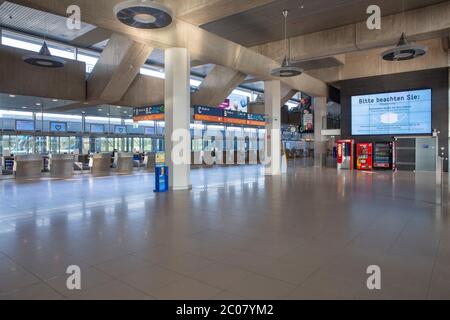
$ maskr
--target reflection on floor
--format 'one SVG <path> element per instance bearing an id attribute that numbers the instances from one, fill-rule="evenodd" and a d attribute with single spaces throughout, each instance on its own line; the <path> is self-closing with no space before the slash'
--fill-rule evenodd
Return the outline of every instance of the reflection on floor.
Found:
<path id="1" fill-rule="evenodd" d="M 19 184 L 13 181 L 0 181 L 0 298 L 5 299 L 305 299 L 450 298 L 450 228 L 447 205 L 441 205 L 441 189 L 437 190 L 433 174 L 385 173 L 338 172 L 332 169 L 290 167 L 289 174 L 279 177 L 264 177 L 260 166 L 244 166 L 198 170 L 193 171 L 193 191 L 153 195 L 153 174 L 96 178 L 82 176 L 69 181 L 44 181 Z M 68 265 L 81 266 L 82 291 L 69 291 L 66 286 Z M 370 292 L 366 286 L 368 265 L 381 266 L 382 290 Z"/>

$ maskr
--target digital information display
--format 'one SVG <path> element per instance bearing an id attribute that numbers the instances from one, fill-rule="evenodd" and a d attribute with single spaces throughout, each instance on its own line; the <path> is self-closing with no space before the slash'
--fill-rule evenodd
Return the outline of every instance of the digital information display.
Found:
<path id="1" fill-rule="evenodd" d="M 93 133 L 104 133 L 104 125 L 96 124 L 91 124 L 90 127 L 90 132 Z"/>
<path id="2" fill-rule="evenodd" d="M 67 123 L 63 122 L 50 122 L 50 132 L 67 132 Z"/>
<path id="3" fill-rule="evenodd" d="M 147 135 L 151 135 L 155 134 L 155 128 L 153 127 L 144 127 L 144 134 Z"/>
<path id="4" fill-rule="evenodd" d="M 117 134 L 126 134 L 127 132 L 127 127 L 125 126 L 115 126 L 114 129 L 114 133 Z"/>
<path id="5" fill-rule="evenodd" d="M 35 130 L 34 121 L 30 120 L 16 120 L 15 127 L 16 125 L 16 131 L 33 131 Z"/>
<path id="6" fill-rule="evenodd" d="M 352 112 L 352 135 L 400 135 L 423 134 L 432 134 L 432 89 L 426 89 L 420 90 L 357 96 L 352 96 L 351 114 Z"/>

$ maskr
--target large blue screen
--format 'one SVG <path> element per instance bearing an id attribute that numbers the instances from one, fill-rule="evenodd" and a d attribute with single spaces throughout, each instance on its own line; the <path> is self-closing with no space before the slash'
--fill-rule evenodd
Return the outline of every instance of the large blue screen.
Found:
<path id="1" fill-rule="evenodd" d="M 351 109 L 352 113 L 352 135 L 398 135 L 421 134 L 432 134 L 432 118 L 431 114 L 432 102 L 432 93 L 431 89 L 377 94 L 358 96 L 353 96 Z"/>

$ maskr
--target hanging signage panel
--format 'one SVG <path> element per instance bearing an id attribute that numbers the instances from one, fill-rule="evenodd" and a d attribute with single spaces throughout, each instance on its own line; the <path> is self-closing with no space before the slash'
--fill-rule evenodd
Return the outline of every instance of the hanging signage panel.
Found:
<path id="1" fill-rule="evenodd" d="M 247 123 L 247 113 L 237 111 L 229 110 L 224 110 L 224 122 L 230 124 L 246 125 Z"/>
<path id="2" fill-rule="evenodd" d="M 145 107 L 139 108 L 135 108 L 134 111 L 133 121 L 137 122 L 138 121 L 161 121 L 165 119 L 164 114 L 165 110 L 164 105 L 156 105 L 154 106 Z"/>
<path id="3" fill-rule="evenodd" d="M 252 114 L 248 113 L 247 116 L 247 125 L 258 126 L 266 126 L 266 120 L 264 115 L 258 114 Z"/>
<path id="4" fill-rule="evenodd" d="M 215 122 L 224 122 L 223 115 L 224 117 L 223 110 L 222 110 L 218 108 L 215 108 L 203 106 L 194 106 L 194 120 L 198 121 Z"/>
<path id="5" fill-rule="evenodd" d="M 162 121 L 165 119 L 165 115 L 163 114 L 154 114 L 152 115 L 145 115 L 135 116 L 133 117 L 133 121 L 137 122 L 138 121 Z"/>

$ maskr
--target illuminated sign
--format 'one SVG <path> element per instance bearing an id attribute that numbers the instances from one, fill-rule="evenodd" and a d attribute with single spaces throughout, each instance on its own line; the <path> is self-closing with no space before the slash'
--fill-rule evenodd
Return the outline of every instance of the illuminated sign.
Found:
<path id="1" fill-rule="evenodd" d="M 50 122 L 50 132 L 67 132 L 67 123 L 63 122 Z"/>
<path id="2" fill-rule="evenodd" d="M 16 120 L 15 127 L 16 127 L 16 131 L 33 131 L 35 130 L 34 121 L 30 120 Z"/>
<path id="3" fill-rule="evenodd" d="M 222 122 L 224 121 L 224 117 L 223 110 L 218 108 L 209 107 L 203 106 L 194 106 L 194 120 L 198 121 L 215 122 Z"/>
<path id="4" fill-rule="evenodd" d="M 152 106 L 140 108 L 135 108 L 134 110 L 133 121 L 137 122 L 138 121 L 161 121 L 165 119 L 164 115 L 165 109 L 164 105 L 154 105 L 156 106 Z"/>
<path id="5" fill-rule="evenodd" d="M 260 114 L 254 114 L 248 113 L 247 116 L 247 125 L 258 126 L 265 126 L 266 124 L 266 120 L 264 115 Z"/>
<path id="6" fill-rule="evenodd" d="M 125 126 L 115 126 L 114 129 L 114 133 L 117 134 L 126 134 L 127 132 L 127 127 Z"/>

